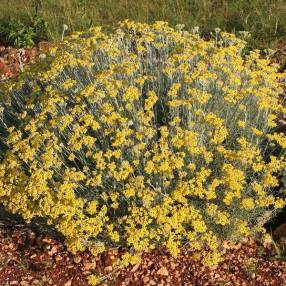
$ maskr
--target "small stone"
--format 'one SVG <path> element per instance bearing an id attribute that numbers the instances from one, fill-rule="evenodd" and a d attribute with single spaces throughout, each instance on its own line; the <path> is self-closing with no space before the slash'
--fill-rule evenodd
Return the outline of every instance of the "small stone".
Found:
<path id="1" fill-rule="evenodd" d="M 228 269 L 228 265 L 225 263 L 224 262 L 221 266 L 222 269 Z"/>
<path id="2" fill-rule="evenodd" d="M 64 285 L 65 286 L 71 286 L 72 284 L 72 279 L 68 280 Z"/>
<path id="3" fill-rule="evenodd" d="M 49 251 L 51 249 L 51 245 L 45 244 L 44 243 L 43 248 L 45 251 Z"/>
<path id="4" fill-rule="evenodd" d="M 55 258 L 56 261 L 60 261 L 64 258 L 60 255 L 57 255 Z"/>
<path id="5" fill-rule="evenodd" d="M 103 269 L 108 273 L 112 271 L 113 270 L 112 266 L 108 266 Z"/>
<path id="6" fill-rule="evenodd" d="M 89 263 L 91 262 L 87 262 L 85 263 L 84 264 L 84 269 L 86 270 L 90 270 L 95 268 L 96 267 L 96 263 L 93 262 Z"/>
<path id="7" fill-rule="evenodd" d="M 158 275 L 164 276 L 168 276 L 169 275 L 168 271 L 166 267 L 162 266 L 157 272 Z"/>
<path id="8" fill-rule="evenodd" d="M 53 242 L 52 239 L 46 237 L 45 236 L 42 240 L 43 243 L 50 244 Z"/>
<path id="9" fill-rule="evenodd" d="M 73 259 L 76 264 L 80 263 L 82 259 L 81 258 L 80 256 L 77 256 Z"/>
<path id="10" fill-rule="evenodd" d="M 236 250 L 239 250 L 241 248 L 242 244 L 240 242 L 236 244 L 234 244 L 232 248 Z"/>
<path id="11" fill-rule="evenodd" d="M 151 279 L 147 276 L 146 275 L 143 279 L 143 282 L 146 283 Z"/>
<path id="12" fill-rule="evenodd" d="M 286 223 L 284 223 L 280 225 L 274 230 L 273 235 L 276 240 L 278 240 L 282 238 L 283 237 L 285 237 L 286 239 Z"/>
<path id="13" fill-rule="evenodd" d="M 148 266 L 154 265 L 153 264 L 153 262 L 151 261 L 149 261 L 147 265 Z"/>
<path id="14" fill-rule="evenodd" d="M 52 256 L 58 252 L 58 248 L 55 246 L 54 245 L 51 249 L 51 250 L 48 251 L 48 253 L 51 257 Z"/>
<path id="15" fill-rule="evenodd" d="M 133 268 L 132 267 L 131 272 L 134 272 L 139 268 L 140 264 L 141 263 L 136 263 L 138 264 L 135 264 Z"/>

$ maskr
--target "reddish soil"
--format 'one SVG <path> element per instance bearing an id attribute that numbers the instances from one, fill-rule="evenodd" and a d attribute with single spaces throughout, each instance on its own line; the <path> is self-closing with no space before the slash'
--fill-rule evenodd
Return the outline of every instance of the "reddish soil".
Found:
<path id="1" fill-rule="evenodd" d="M 187 248 L 179 258 L 174 259 L 163 250 L 157 250 L 144 255 L 141 263 L 116 272 L 111 265 L 111 261 L 118 255 L 115 251 L 107 253 L 99 257 L 94 258 L 87 252 L 75 255 L 71 254 L 60 241 L 45 235 L 37 235 L 28 228 L 18 227 L 9 227 L 2 225 L 0 229 L 0 286 L 16 285 L 23 286 L 87 286 L 87 276 L 93 273 L 99 273 L 114 276 L 113 281 L 103 281 L 102 286 L 183 286 L 237 286 L 286 285 L 286 260 L 275 258 L 275 252 L 270 242 L 264 241 L 263 245 L 256 240 L 251 239 L 244 243 L 230 244 L 224 243 L 223 251 L 226 260 L 215 268 L 204 267 L 199 261 L 192 260 L 192 251 Z"/>
<path id="2" fill-rule="evenodd" d="M 43 236 L 38 236 L 33 232 L 28 229 L 16 228 L 9 228 L 2 226 L 0 229 L 0 286 L 9 285 L 34 286 L 47 285 L 64 286 L 87 285 L 85 275 L 90 273 L 90 269 L 87 266 L 91 261 L 90 255 L 84 254 L 80 256 L 75 256 L 70 254 L 61 243 L 51 238 Z"/>
<path id="3" fill-rule="evenodd" d="M 133 267 L 133 272 L 131 267 L 121 272 L 118 278 L 119 285 L 125 286 L 145 286 L 150 285 L 171 286 L 176 285 L 185 286 L 223 286 L 221 285 L 235 286 L 278 285 L 286 285 L 286 261 L 270 260 L 272 254 L 270 249 L 264 248 L 254 241 L 250 241 L 246 244 L 237 244 L 230 248 L 225 248 L 225 261 L 214 268 L 205 267 L 199 262 L 194 261 L 191 257 L 192 253 L 189 249 L 176 259 L 174 259 L 165 253 L 154 252 L 145 256 L 142 263 L 137 269 Z M 263 249 L 264 254 L 258 253 Z"/>
<path id="4" fill-rule="evenodd" d="M 25 67 L 29 62 L 34 62 L 37 56 L 42 53 L 45 53 L 50 45 L 48 42 L 40 42 L 36 47 L 32 48 L 21 49 L 17 49 L 12 47 L 6 47 L 0 43 L 0 80 L 12 77 L 18 74 L 22 69 L 23 71 Z"/>

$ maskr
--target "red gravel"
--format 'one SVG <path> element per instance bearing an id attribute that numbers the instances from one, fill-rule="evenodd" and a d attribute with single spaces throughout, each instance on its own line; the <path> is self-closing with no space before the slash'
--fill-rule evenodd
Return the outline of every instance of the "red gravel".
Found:
<path id="1" fill-rule="evenodd" d="M 21 49 L 17 49 L 12 47 L 6 47 L 0 44 L 0 80 L 6 79 L 12 77 L 16 75 L 23 70 L 24 70 L 26 65 L 31 62 L 34 62 L 37 56 L 42 53 L 46 52 L 51 44 L 47 42 L 40 42 L 36 47 L 32 48 Z"/>
<path id="2" fill-rule="evenodd" d="M 259 258 L 258 253 L 258 244 L 254 242 L 247 244 L 238 244 L 229 249 L 225 249 L 225 261 L 215 268 L 204 267 L 202 264 L 191 259 L 192 251 L 189 250 L 175 260 L 166 253 L 160 253 L 156 251 L 145 256 L 141 265 L 133 272 L 131 266 L 120 274 L 118 279 L 120 283 L 116 285 L 128 286 L 147 286 L 152 285 L 171 286 L 175 285 L 202 286 L 226 285 L 233 286 L 246 285 L 244 286 L 265 285 L 286 285 L 286 261 L 270 261 L 271 251 L 264 248 L 265 254 Z"/>
<path id="3" fill-rule="evenodd" d="M 0 226 L 0 286 L 16 285 L 23 286 L 44 286 L 48 285 L 59 286 L 88 286 L 86 278 L 89 274 L 100 272 L 102 275 L 115 274 L 113 281 L 105 281 L 101 285 L 110 286 L 197 286 L 237 286 L 241 285 L 248 286 L 286 285 L 286 260 L 278 260 L 274 257 L 275 253 L 269 243 L 262 245 L 253 238 L 246 243 L 239 243 L 231 245 L 225 243 L 223 248 L 225 261 L 215 268 L 211 269 L 192 259 L 192 251 L 188 249 L 176 259 L 172 257 L 164 250 L 157 250 L 144 255 L 141 263 L 124 269 L 116 273 L 110 264 L 117 254 L 116 250 L 99 257 L 94 258 L 87 252 L 76 255 L 69 253 L 62 243 L 50 237 L 42 235 L 37 236 L 34 232 L 26 228 L 15 228 Z"/>

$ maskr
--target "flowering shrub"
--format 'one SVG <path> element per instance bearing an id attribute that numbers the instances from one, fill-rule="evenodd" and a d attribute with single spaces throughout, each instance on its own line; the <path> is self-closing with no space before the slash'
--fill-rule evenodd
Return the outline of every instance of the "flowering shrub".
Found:
<path id="1" fill-rule="evenodd" d="M 96 28 L 72 36 L 57 49 L 52 48 L 48 68 L 39 73 L 33 72 L 22 82 L 9 86 L 11 103 L 5 103 L 1 128 L 5 134 L 0 170 L 0 200 L 9 211 L 20 214 L 28 221 L 35 217 L 42 217 L 64 235 L 70 251 L 79 251 L 89 248 L 95 255 L 110 247 L 126 246 L 131 250 L 124 255 L 123 262 L 138 262 L 138 256 L 131 256 L 164 245 L 174 257 L 178 254 L 181 246 L 187 244 L 199 251 L 206 265 L 220 262 L 219 244 L 222 238 L 235 239 L 248 236 L 260 230 L 270 216 L 285 205 L 285 200 L 273 196 L 273 188 L 278 186 L 280 173 L 286 166 L 285 156 L 286 138 L 283 133 L 275 133 L 275 116 L 286 111 L 280 103 L 278 95 L 281 91 L 276 66 L 261 58 L 258 50 L 243 55 L 245 42 L 231 34 L 217 32 L 213 40 L 205 41 L 197 34 L 170 28 L 165 22 L 157 22 L 151 25 L 123 21 L 114 32 L 107 34 Z"/>

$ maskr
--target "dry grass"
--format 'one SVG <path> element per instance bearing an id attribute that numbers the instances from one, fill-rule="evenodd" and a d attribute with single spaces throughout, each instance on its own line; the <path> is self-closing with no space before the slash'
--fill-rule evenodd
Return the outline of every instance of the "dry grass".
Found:
<path id="1" fill-rule="evenodd" d="M 255 0 L 251 1 L 245 0 L 158 0 L 144 0 L 140 1 L 128 0 L 27 0 L 0 0 L 0 19 L 14 18 L 29 21 L 35 14 L 39 17 L 48 22 L 48 28 L 49 38 L 54 40 L 60 38 L 63 24 L 69 25 L 69 31 L 81 30 L 92 25 L 113 25 L 117 22 L 126 18 L 146 22 L 150 22 L 156 20 L 162 20 L 170 22 L 172 24 L 179 24 L 184 23 L 188 29 L 199 25 L 204 34 L 217 27 L 230 31 L 247 30 L 251 32 L 253 36 L 251 43 L 252 47 L 261 47 L 275 46 L 277 41 L 286 33 L 286 4 L 285 0 Z"/>

